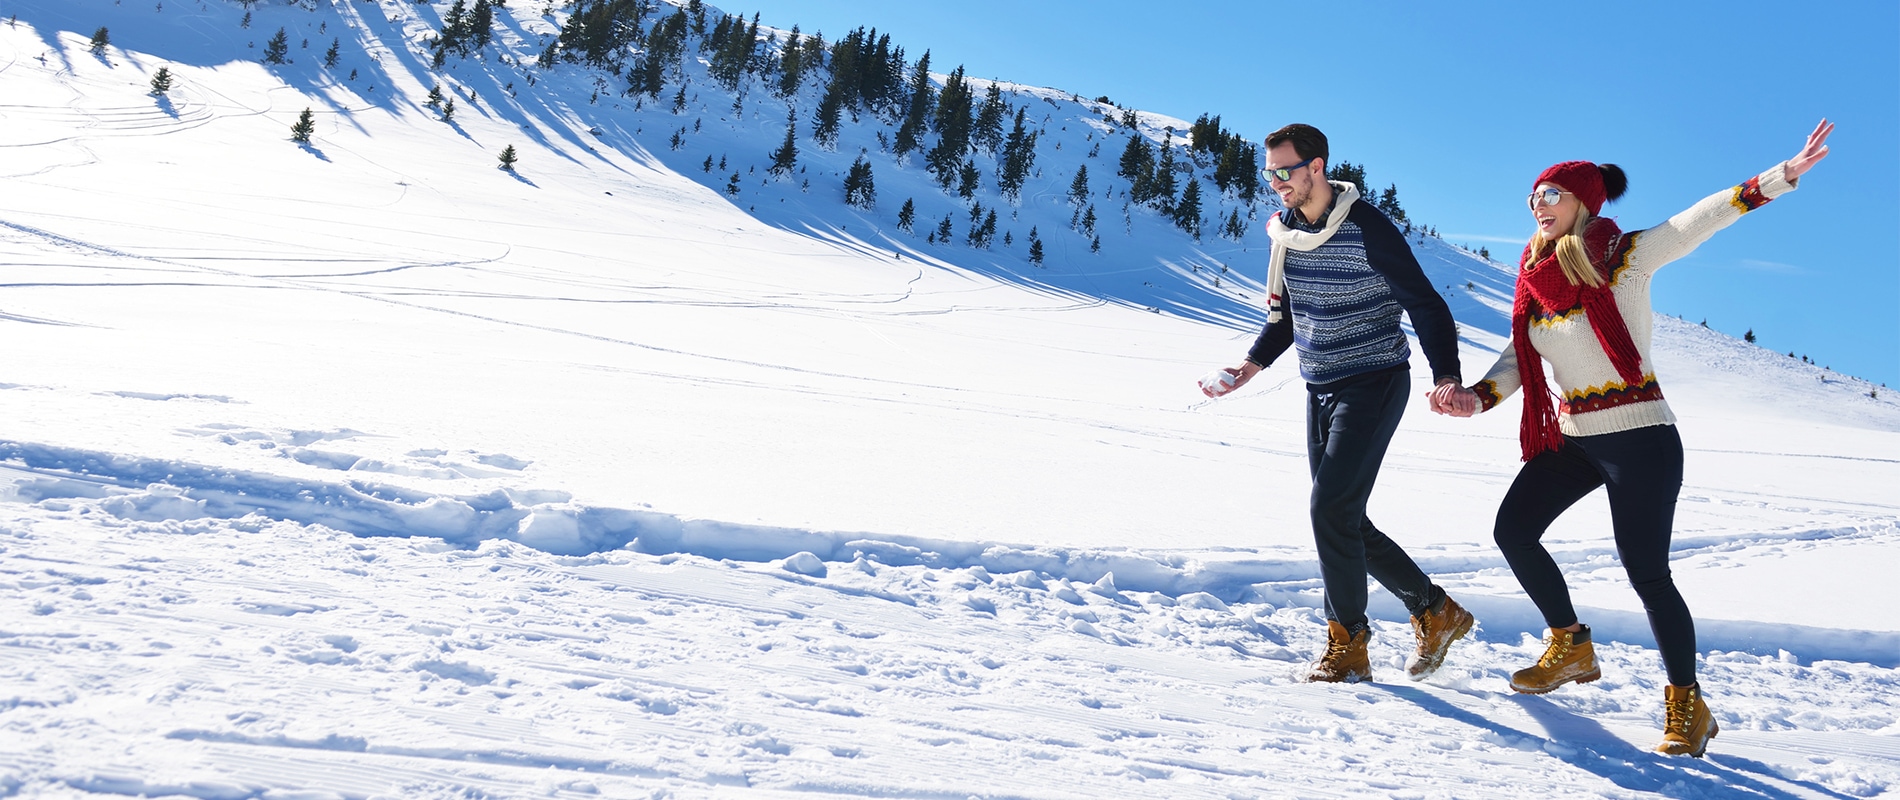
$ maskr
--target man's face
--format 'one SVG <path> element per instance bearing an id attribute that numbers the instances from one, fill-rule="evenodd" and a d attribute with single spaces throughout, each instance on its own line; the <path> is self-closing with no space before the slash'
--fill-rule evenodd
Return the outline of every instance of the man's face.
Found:
<path id="1" fill-rule="evenodd" d="M 1268 175 L 1269 186 L 1279 195 L 1286 208 L 1298 208 L 1311 199 L 1316 183 L 1323 178 L 1324 160 L 1316 159 L 1293 170 L 1288 179 L 1283 181 L 1272 175 Z M 1291 168 L 1305 160 L 1299 156 L 1291 142 L 1284 142 L 1267 152 L 1266 167 L 1269 171 L 1281 168 Z"/>

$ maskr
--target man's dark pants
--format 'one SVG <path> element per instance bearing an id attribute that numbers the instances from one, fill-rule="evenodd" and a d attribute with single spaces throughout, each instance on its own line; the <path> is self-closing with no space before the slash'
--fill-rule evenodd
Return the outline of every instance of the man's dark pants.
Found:
<path id="1" fill-rule="evenodd" d="M 1367 518 L 1366 508 L 1384 456 L 1405 409 L 1410 386 L 1409 370 L 1399 368 L 1308 386 L 1308 451 L 1312 476 L 1311 517 L 1325 591 L 1327 617 L 1353 632 L 1367 626 L 1368 574 L 1399 598 L 1413 616 L 1422 613 L 1443 594 L 1413 560 Z"/>

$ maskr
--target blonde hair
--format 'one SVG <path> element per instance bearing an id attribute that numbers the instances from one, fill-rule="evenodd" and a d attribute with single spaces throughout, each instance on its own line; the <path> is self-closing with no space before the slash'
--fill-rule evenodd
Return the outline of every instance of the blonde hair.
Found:
<path id="1" fill-rule="evenodd" d="M 1605 281 L 1591 261 L 1584 245 L 1583 236 L 1586 226 L 1595 218 L 1585 209 L 1580 209 L 1577 220 L 1570 231 L 1558 237 L 1555 248 L 1558 263 L 1571 285 L 1584 285 L 1594 288 L 1603 286 Z M 1537 231 L 1530 240 L 1531 258 L 1532 263 L 1543 258 L 1551 246 L 1542 231 Z"/>

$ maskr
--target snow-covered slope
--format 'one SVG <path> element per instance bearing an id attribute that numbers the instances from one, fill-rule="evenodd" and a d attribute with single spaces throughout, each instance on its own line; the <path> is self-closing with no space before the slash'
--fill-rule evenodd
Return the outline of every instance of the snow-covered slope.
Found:
<path id="1" fill-rule="evenodd" d="M 566 13 L 519 0 L 499 13 L 497 45 L 431 72 L 426 47 L 447 4 L 310 2 L 235 3 L 8 0 L 0 27 L 0 699 L 0 795 L 449 796 L 1519 796 L 1527 786 L 1610 796 L 1877 796 L 1900 788 L 1895 702 L 1900 630 L 1887 616 L 1900 468 L 1900 407 L 1885 392 L 1662 316 L 1657 355 L 1691 455 L 1678 524 L 1678 576 L 1700 620 L 1706 679 L 1724 730 L 1706 763 L 1644 755 L 1660 714 L 1656 653 L 1612 551 L 1600 498 L 1584 502 L 1550 534 L 1606 652 L 1606 680 L 1537 699 L 1510 695 L 1502 678 L 1534 655 L 1539 622 L 1489 542 L 1490 516 L 1515 470 L 1515 413 L 1451 421 L 1414 406 L 1389 459 L 1373 511 L 1481 619 L 1481 631 L 1430 684 L 1316 689 L 1291 679 L 1322 638 L 1308 528 L 1300 382 L 1284 364 L 1232 399 L 1205 402 L 1194 379 L 1240 359 L 1258 327 L 1265 203 L 1244 240 L 1192 239 L 1150 210 L 1122 213 L 1114 162 L 1128 133 L 1065 92 L 1005 85 L 1044 132 L 1020 206 L 1002 201 L 987 156 L 979 203 L 1000 213 L 992 249 L 965 246 L 969 206 L 878 146 L 895 129 L 866 114 L 828 152 L 802 138 L 798 177 L 767 178 L 788 105 L 754 83 L 740 107 L 689 57 L 687 109 L 618 98 L 620 79 L 566 64 L 547 72 L 531 64 Z M 1505 339 L 1511 271 L 1423 236 L 1414 246 L 1461 322 L 1468 376 L 1488 366 Z M 1380 680 L 1395 680 L 1410 637 L 1400 608 L 1376 604 Z M 1068 185 L 1089 165 L 1103 251 L 1069 228 Z M 877 207 L 845 207 L 839 182 L 860 152 L 876 169 Z M 293 63 L 265 68 L 257 57 L 276 29 L 288 30 Z M 436 82 L 458 100 L 452 123 L 422 105 Z M 1159 143 L 1184 121 L 1143 112 L 1141 133 Z M 285 140 L 304 107 L 320 121 L 309 147 Z M 949 213 L 959 235 L 934 245 L 924 229 Z M 167 100 L 146 94 L 160 66 L 178 79 Z M 918 205 L 916 235 L 895 225 L 905 198 Z M 1041 267 L 1026 254 L 1031 226 L 1048 247 Z M 114 44 L 95 56 L 86 41 L 102 25 Z M 521 156 L 513 174 L 494 167 L 508 145 Z"/>

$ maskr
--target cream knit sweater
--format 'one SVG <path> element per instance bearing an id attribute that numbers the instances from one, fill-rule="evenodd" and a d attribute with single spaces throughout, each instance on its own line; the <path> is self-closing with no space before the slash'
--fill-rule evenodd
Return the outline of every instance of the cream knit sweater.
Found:
<path id="1" fill-rule="evenodd" d="M 1559 426 L 1566 436 L 1590 436 L 1676 422 L 1676 418 L 1665 401 L 1650 357 L 1652 334 L 1651 278 L 1660 267 L 1685 255 L 1744 214 L 1795 188 L 1785 177 L 1782 163 L 1744 183 L 1707 197 L 1659 226 L 1625 234 L 1612 250 L 1611 291 L 1640 357 L 1644 384 L 1634 387 L 1623 382 L 1600 344 L 1583 307 L 1535 311 L 1528 327 L 1531 344 L 1551 366 L 1549 373 L 1559 388 Z M 1487 412 L 1521 387 L 1514 340 L 1480 382 L 1472 387 Z"/>

